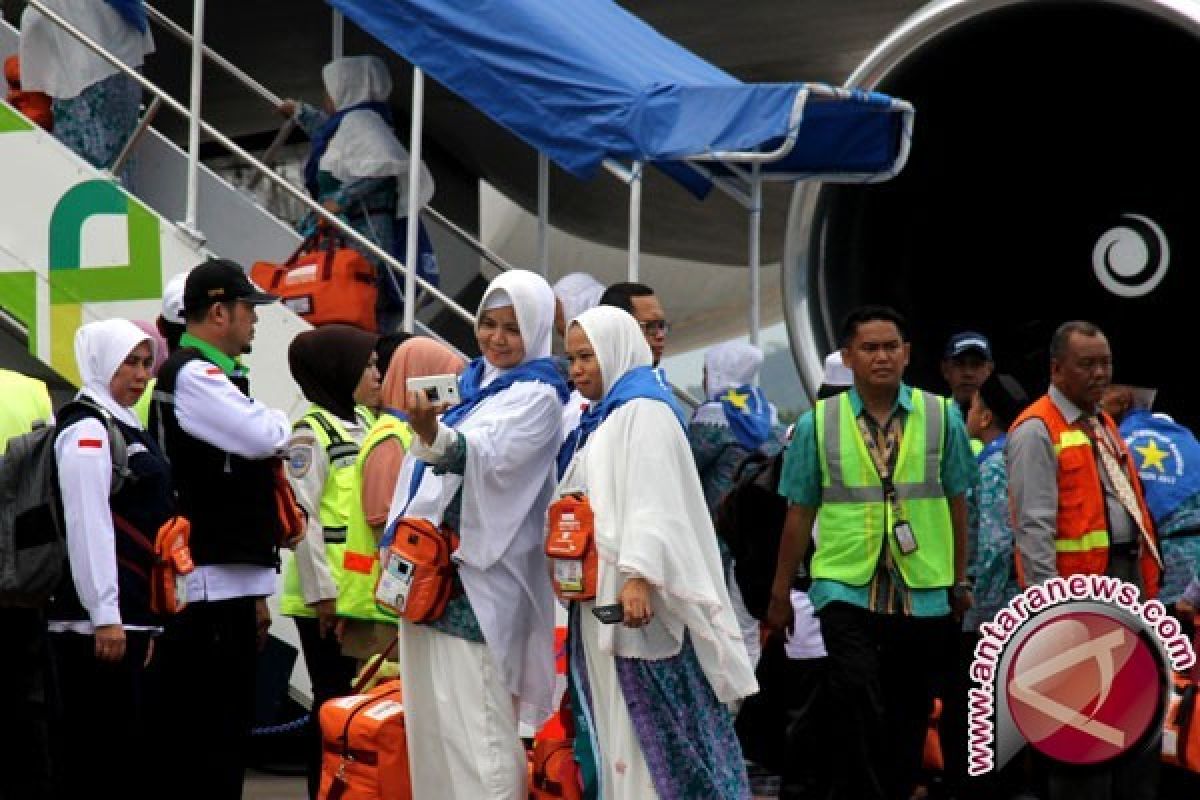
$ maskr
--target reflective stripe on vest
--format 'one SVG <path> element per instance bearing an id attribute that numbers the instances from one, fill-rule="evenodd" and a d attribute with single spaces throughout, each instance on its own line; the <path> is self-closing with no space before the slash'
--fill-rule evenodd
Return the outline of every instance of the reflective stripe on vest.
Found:
<path id="1" fill-rule="evenodd" d="M 814 411 L 822 479 L 821 502 L 818 514 L 819 538 L 811 569 L 812 576 L 858 586 L 866 585 L 873 576 L 886 539 L 892 556 L 907 586 L 917 589 L 947 587 L 954 582 L 954 539 L 949 507 L 941 482 L 948 400 L 914 389 L 911 411 L 907 414 L 893 478 L 902 514 L 912 527 L 918 543 L 917 552 L 901 555 L 890 532 L 896 521 L 893 511 L 884 499 L 882 483 L 857 424 L 848 394 L 820 401 Z"/>
<path id="2" fill-rule="evenodd" d="M 1069 424 L 1056 404 L 1047 393 L 1020 414 L 1009 430 L 1014 430 L 1028 419 L 1037 419 L 1045 426 L 1056 453 L 1056 481 L 1058 500 L 1055 531 L 1056 568 L 1059 575 L 1064 577 L 1076 574 L 1104 574 L 1108 568 L 1109 532 L 1104 490 L 1098 461 L 1090 438 L 1080 424 Z M 1145 597 L 1154 597 L 1157 593 L 1161 573 L 1152 553 L 1143 545 L 1139 564 Z M 1137 475 L 1126 466 L 1126 473 L 1134 489 L 1143 518 L 1152 532 L 1152 518 L 1146 506 Z M 1116 442 L 1123 444 L 1120 434 L 1106 414 L 1100 418 Z M 1019 569 L 1018 576 L 1023 586 L 1025 582 Z"/>
<path id="3" fill-rule="evenodd" d="M 356 465 L 360 448 L 348 435 L 342 423 L 334 415 L 314 405 L 297 424 L 309 427 L 328 457 L 329 467 L 321 497 L 319 513 L 330 575 L 341 595 L 343 584 L 343 564 L 350 518 L 355 508 L 361 508 L 361 491 L 356 470 Z M 280 607 L 282 614 L 290 616 L 314 617 L 316 612 L 306 604 L 301 587 L 294 557 L 286 565 Z"/>
<path id="4" fill-rule="evenodd" d="M 396 437 L 407 453 L 413 437 L 411 429 L 407 423 L 385 412 L 370 430 L 363 442 L 355 467 L 356 482 L 360 489 L 358 500 L 351 510 L 342 564 L 343 568 L 337 607 L 339 616 L 370 621 L 395 623 L 395 616 L 377 607 L 374 597 L 375 586 L 380 572 L 376 537 L 366 518 L 361 499 L 361 488 L 363 484 L 365 463 L 375 447 L 389 438 Z"/>

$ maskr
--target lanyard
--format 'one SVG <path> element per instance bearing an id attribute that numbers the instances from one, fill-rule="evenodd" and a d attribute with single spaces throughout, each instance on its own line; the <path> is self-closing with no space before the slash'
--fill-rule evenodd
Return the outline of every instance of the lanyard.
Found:
<path id="1" fill-rule="evenodd" d="M 899 507 L 897 494 L 892 477 L 899 451 L 901 429 L 895 412 L 890 416 L 882 430 L 871 416 L 866 411 L 856 419 L 858 426 L 883 485 L 885 499 L 899 516 Z"/>

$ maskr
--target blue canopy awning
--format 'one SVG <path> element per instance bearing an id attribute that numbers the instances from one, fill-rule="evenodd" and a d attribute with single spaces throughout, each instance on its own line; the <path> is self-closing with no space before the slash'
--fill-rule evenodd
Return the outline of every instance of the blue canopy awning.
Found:
<path id="1" fill-rule="evenodd" d="M 654 162 L 695 190 L 694 173 L 671 162 L 702 158 L 713 172 L 728 172 L 731 164 L 764 160 L 760 169 L 793 178 L 818 176 L 827 179 L 867 180 L 887 178 L 899 170 L 907 156 L 912 107 L 881 94 L 842 91 L 814 84 L 745 84 L 663 36 L 610 0 L 327 0 L 349 19 L 576 177 L 589 179 L 606 159 Z M 780 150 L 768 161 L 754 153 Z"/>

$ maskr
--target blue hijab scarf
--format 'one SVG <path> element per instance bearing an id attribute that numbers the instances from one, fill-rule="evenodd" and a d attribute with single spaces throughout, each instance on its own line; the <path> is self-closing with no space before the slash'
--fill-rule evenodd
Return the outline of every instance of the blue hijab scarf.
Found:
<path id="1" fill-rule="evenodd" d="M 148 17 L 142 0 L 104 0 L 113 9 L 132 27 L 142 34 L 146 33 L 148 29 Z"/>
<path id="2" fill-rule="evenodd" d="M 721 392 L 718 398 L 732 433 L 739 444 L 747 450 L 756 450 L 768 440 L 771 434 L 771 410 L 764 392 L 760 387 L 745 384 L 738 387 L 727 389 Z"/>
<path id="3" fill-rule="evenodd" d="M 574 455 L 583 446 L 590 436 L 610 414 L 628 402 L 638 398 L 647 398 L 665 403 L 674 413 L 673 396 L 669 388 L 662 381 L 659 371 L 650 366 L 640 366 L 627 371 L 613 386 L 600 402 L 589 406 L 582 415 L 579 426 L 568 437 L 560 449 L 557 459 L 558 475 L 560 480 Z"/>

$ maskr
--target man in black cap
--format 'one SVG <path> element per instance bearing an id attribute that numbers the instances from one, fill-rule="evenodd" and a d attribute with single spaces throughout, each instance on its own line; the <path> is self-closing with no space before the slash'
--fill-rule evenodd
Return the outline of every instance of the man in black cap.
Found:
<path id="1" fill-rule="evenodd" d="M 942 374 L 950 389 L 951 396 L 965 416 L 977 391 L 992 372 L 994 364 L 992 352 L 989 341 L 983 334 L 973 331 L 964 331 L 952 335 L 946 344 L 941 365 Z"/>
<path id="2" fill-rule="evenodd" d="M 280 523 L 274 500 L 274 461 L 284 452 L 291 430 L 288 416 L 249 397 L 247 370 L 238 357 L 250 351 L 257 320 L 256 307 L 279 299 L 252 286 L 239 264 L 212 258 L 190 271 L 183 291 L 183 313 L 188 328 L 159 372 L 150 423 L 170 462 L 180 510 L 191 522 L 190 548 L 196 569 L 187 576 L 187 608 L 169 621 L 157 647 L 162 703 L 172 701 L 170 725 L 157 730 L 172 732 L 158 760 L 172 778 L 172 794 L 182 798 L 241 798 L 244 756 L 254 711 L 257 650 L 271 621 L 264 599 L 276 590 Z M 195 768 L 204 755 L 204 769 Z"/>

